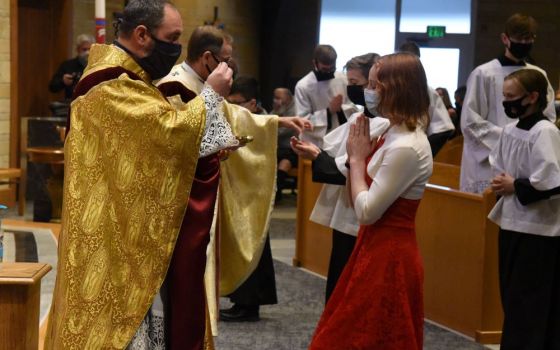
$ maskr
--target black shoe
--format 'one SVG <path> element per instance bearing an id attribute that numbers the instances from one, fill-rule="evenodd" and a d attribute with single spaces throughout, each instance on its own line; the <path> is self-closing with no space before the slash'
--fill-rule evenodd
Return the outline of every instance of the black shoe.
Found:
<path id="1" fill-rule="evenodd" d="M 226 322 L 255 322 L 260 320 L 259 313 L 259 305 L 250 305 L 248 306 L 244 305 L 234 304 L 230 309 L 220 310 L 220 320 Z"/>

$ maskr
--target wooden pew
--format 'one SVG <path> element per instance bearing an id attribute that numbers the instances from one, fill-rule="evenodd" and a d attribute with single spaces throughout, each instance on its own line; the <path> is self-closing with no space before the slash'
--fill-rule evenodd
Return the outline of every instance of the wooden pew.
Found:
<path id="1" fill-rule="evenodd" d="M 438 153 L 434 159 L 435 162 L 450 164 L 460 166 L 461 164 L 463 145 L 463 137 L 464 136 L 460 135 L 446 142 L 446 143 Z"/>
<path id="2" fill-rule="evenodd" d="M 317 198 L 322 188 L 323 184 L 313 182 L 312 179 L 311 161 L 299 158 L 298 172 L 296 234 L 296 247 L 295 256 L 293 259 L 293 265 L 307 269 L 323 276 L 327 276 L 331 248 L 332 246 L 332 229 L 315 223 L 309 220 L 310 215 L 314 207 Z"/>
<path id="3" fill-rule="evenodd" d="M 40 282 L 42 277 L 52 269 L 49 265 L 40 263 L 0 263 L 0 305 L 2 305 L 2 310 L 0 313 L 0 350 L 36 350 L 38 347 L 39 310 L 40 302 Z"/>
<path id="4" fill-rule="evenodd" d="M 495 196 L 489 191 L 482 195 L 466 193 L 444 187 L 428 184 L 417 214 L 416 221 L 417 238 L 424 264 L 425 275 L 424 288 L 425 317 L 430 320 L 473 338 L 479 343 L 499 343 L 503 319 L 499 294 L 497 246 L 498 227 L 486 218 L 495 203 Z"/>

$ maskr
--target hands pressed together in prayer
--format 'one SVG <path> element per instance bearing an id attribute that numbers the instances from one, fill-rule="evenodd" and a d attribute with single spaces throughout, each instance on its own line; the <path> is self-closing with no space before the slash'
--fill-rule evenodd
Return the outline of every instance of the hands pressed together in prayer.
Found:
<path id="1" fill-rule="evenodd" d="M 491 184 L 491 188 L 494 193 L 501 196 L 513 194 L 515 192 L 514 183 L 514 178 L 507 174 L 503 173 L 496 176 L 492 179 Z"/>
<path id="2" fill-rule="evenodd" d="M 365 160 L 371 153 L 377 142 L 370 140 L 369 119 L 362 115 L 356 119 L 356 123 L 350 126 L 349 134 L 346 147 L 348 156 L 348 162 L 351 166 L 354 163 L 358 163 L 365 164 Z"/>
<path id="3" fill-rule="evenodd" d="M 332 98 L 329 104 L 329 109 L 331 113 L 336 113 L 342 110 L 343 97 L 340 93 Z"/>

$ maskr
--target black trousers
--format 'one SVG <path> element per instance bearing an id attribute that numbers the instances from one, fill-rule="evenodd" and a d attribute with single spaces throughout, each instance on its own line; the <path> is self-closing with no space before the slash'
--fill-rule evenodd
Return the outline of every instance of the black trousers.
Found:
<path id="1" fill-rule="evenodd" d="M 560 349 L 560 237 L 548 237 L 499 229 L 499 271 L 501 296 L 504 313 L 504 321 L 501 345 L 501 350 L 555 350 Z"/>
<path id="2" fill-rule="evenodd" d="M 335 288 L 337 282 L 353 251 L 356 241 L 356 237 L 333 229 L 332 240 L 332 247 L 327 278 L 326 289 L 326 295 L 325 304 L 326 304 Z"/>
<path id="3" fill-rule="evenodd" d="M 267 236 L 262 255 L 258 264 L 254 271 L 244 283 L 231 294 L 228 296 L 233 303 L 246 306 L 253 306 L 275 304 L 277 303 L 277 298 L 275 276 L 269 237 L 267 233 Z"/>
<path id="4" fill-rule="evenodd" d="M 438 133 L 428 136 L 428 140 L 430 144 L 432 153 L 432 156 L 435 157 L 438 152 L 439 152 L 446 142 L 450 139 L 454 132 L 455 131 L 447 131 L 439 133 Z"/>

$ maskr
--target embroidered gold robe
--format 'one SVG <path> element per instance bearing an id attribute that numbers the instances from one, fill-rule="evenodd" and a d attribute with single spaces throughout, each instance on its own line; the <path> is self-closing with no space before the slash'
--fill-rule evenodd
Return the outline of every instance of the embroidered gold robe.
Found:
<path id="1" fill-rule="evenodd" d="M 65 145 L 65 175 L 63 208 L 57 279 L 45 345 L 45 349 L 123 349 L 137 330 L 165 276 L 184 214 L 199 154 L 198 150 L 204 129 L 206 112 L 204 101 L 198 96 L 180 110 L 173 108 L 150 81 L 148 76 L 128 54 L 112 45 L 93 45 L 88 64 L 80 83 L 106 72 L 124 72 L 94 85 L 72 103 L 70 129 Z"/>

